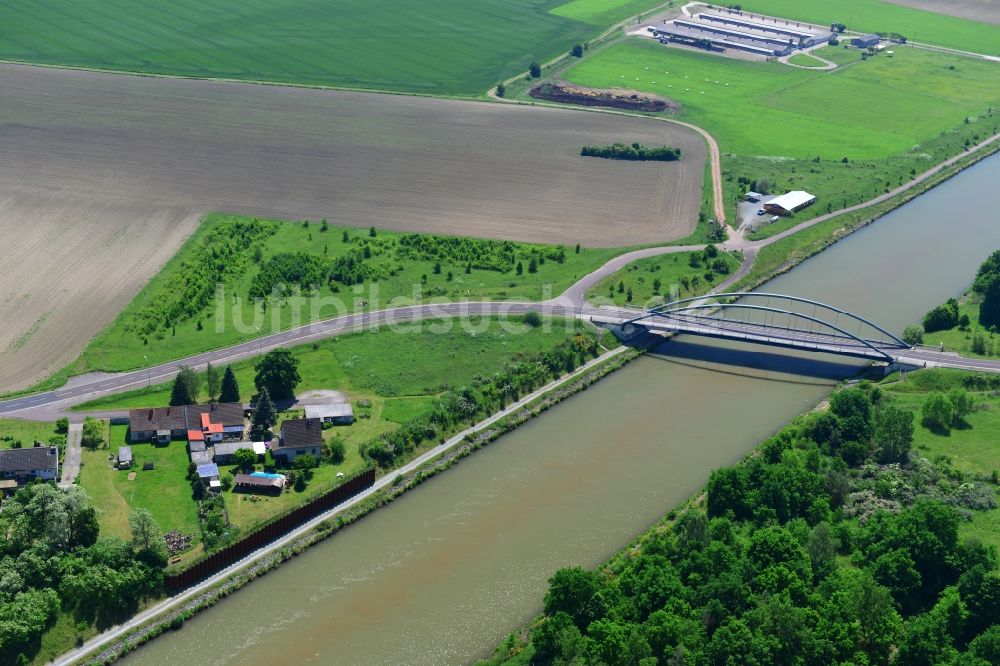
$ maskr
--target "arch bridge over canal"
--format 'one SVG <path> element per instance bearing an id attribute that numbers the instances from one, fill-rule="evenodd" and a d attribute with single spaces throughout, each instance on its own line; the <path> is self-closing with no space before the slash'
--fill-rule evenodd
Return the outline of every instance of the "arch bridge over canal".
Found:
<path id="1" fill-rule="evenodd" d="M 764 292 L 727 292 L 677 300 L 638 312 L 621 310 L 591 317 L 592 322 L 614 325 L 626 338 L 641 330 L 693 335 L 853 357 L 896 365 L 919 367 L 950 367 L 1000 373 L 1000 361 L 968 358 L 934 349 L 909 345 L 895 334 L 861 316 L 825 303 L 796 296 Z"/>

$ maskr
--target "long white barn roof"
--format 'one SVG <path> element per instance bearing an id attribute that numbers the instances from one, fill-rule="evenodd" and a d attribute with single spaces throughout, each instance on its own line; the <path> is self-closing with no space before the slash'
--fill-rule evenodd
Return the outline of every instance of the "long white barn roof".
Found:
<path id="1" fill-rule="evenodd" d="M 791 211 L 806 204 L 810 203 L 815 200 L 815 196 L 805 191 L 791 191 L 772 200 L 767 202 L 768 204 L 778 206 L 786 210 Z"/>

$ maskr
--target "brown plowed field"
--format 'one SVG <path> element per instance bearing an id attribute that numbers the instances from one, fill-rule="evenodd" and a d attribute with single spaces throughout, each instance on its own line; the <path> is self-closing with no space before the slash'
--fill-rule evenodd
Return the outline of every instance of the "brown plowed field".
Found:
<path id="1" fill-rule="evenodd" d="M 982 22 L 1000 25 L 1000 0 L 886 0 L 891 3 Z"/>
<path id="2" fill-rule="evenodd" d="M 437 99 L 119 75 L 5 65 L 0 66 L 0 231 L 0 392 L 24 387 L 72 360 L 91 336 L 112 319 L 175 250 L 205 212 L 224 211 L 299 219 L 326 219 L 342 224 L 596 246 L 632 245 L 680 238 L 695 228 L 706 156 L 702 140 L 692 131 L 660 122 L 605 114 Z M 579 157 L 580 146 L 620 141 L 682 147 L 684 159 L 673 163 L 610 162 Z"/>

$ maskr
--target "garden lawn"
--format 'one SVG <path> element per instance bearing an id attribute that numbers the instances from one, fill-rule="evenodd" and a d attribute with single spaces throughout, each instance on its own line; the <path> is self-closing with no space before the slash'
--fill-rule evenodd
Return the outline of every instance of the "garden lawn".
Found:
<path id="1" fill-rule="evenodd" d="M 1000 26 L 977 22 L 875 0 L 838 0 L 834 3 L 827 0 L 746 0 L 740 3 L 744 10 L 819 24 L 825 26 L 835 22 L 844 23 L 851 31 L 901 34 L 910 40 L 991 55 L 1000 55 Z"/>
<path id="2" fill-rule="evenodd" d="M 309 0 L 217 0 L 209 6 L 191 0 L 135 2 L 127 0 L 17 0 L 0 4 L 0 59 L 69 66 L 175 75 L 413 92 L 434 95 L 478 95 L 504 77 L 526 70 L 532 60 L 544 61 L 596 35 L 607 26 L 658 3 L 654 0 L 577 0 L 564 4 L 556 0 L 441 0 L 431 3 L 411 0 L 383 3 L 355 0 L 316 2 Z"/>
<path id="3" fill-rule="evenodd" d="M 597 284 L 588 293 L 588 300 L 594 304 L 612 303 L 620 306 L 628 304 L 645 307 L 662 304 L 665 298 L 683 298 L 703 294 L 739 267 L 741 261 L 731 254 L 720 251 L 717 256 L 725 263 L 727 270 L 722 273 L 707 270 L 703 252 L 693 252 L 670 254 L 635 261 Z M 691 267 L 690 262 L 692 257 L 698 257 L 698 267 Z M 660 281 L 660 288 L 656 290 L 656 280 Z"/>
<path id="4" fill-rule="evenodd" d="M 555 295 L 627 248 L 593 249 L 566 247 L 563 263 L 551 259 L 538 261 L 536 272 L 531 272 L 529 253 L 555 252 L 556 247 L 511 242 L 523 270 L 519 276 L 514 265 L 508 272 L 475 268 L 462 263 L 406 258 L 398 261 L 392 253 L 405 234 L 378 230 L 376 240 L 384 244 L 386 253 L 365 261 L 382 272 L 378 277 L 353 286 L 320 284 L 314 297 L 302 295 L 267 300 L 266 309 L 248 295 L 259 265 L 278 253 L 301 252 L 313 254 L 329 265 L 369 239 L 369 230 L 331 226 L 325 232 L 316 221 L 304 227 L 302 222 L 275 221 L 277 232 L 265 239 L 259 258 L 243 256 L 248 268 L 227 280 L 223 297 L 211 301 L 197 316 L 185 317 L 146 336 L 130 329 L 135 321 L 151 317 L 145 313 L 174 288 L 176 276 L 183 274 L 184 261 L 197 261 L 203 256 L 207 235 L 217 225 L 237 218 L 233 216 L 209 215 L 195 234 L 110 325 L 95 338 L 68 371 L 73 375 L 94 370 L 119 371 L 156 363 L 238 343 L 290 327 L 361 310 L 373 310 L 419 302 L 470 300 L 542 300 Z M 453 237 L 439 237 L 441 244 L 461 242 Z M 497 249 L 508 241 L 482 241 Z M 343 242 L 344 232 L 353 240 Z"/>
<path id="5" fill-rule="evenodd" d="M 128 514 L 139 508 L 148 508 L 164 532 L 175 529 L 193 536 L 195 544 L 201 540 L 197 503 L 193 498 L 190 484 L 186 478 L 189 459 L 185 442 L 172 442 L 166 446 L 156 446 L 146 443 L 132 444 L 134 463 L 131 470 L 115 470 L 108 458 L 109 454 L 115 457 L 119 446 L 124 445 L 127 426 L 111 426 L 109 450 L 85 451 L 79 484 L 86 489 L 100 512 L 99 518 L 103 534 L 114 534 L 126 539 L 130 537 Z M 141 468 L 145 462 L 153 462 L 154 469 L 145 471 Z M 136 474 L 135 480 L 128 481 L 130 471 Z"/>
<path id="6" fill-rule="evenodd" d="M 0 449 L 7 449 L 12 448 L 13 443 L 19 441 L 25 449 L 31 447 L 35 441 L 49 443 L 50 438 L 57 436 L 53 423 L 15 419 L 0 418 Z"/>

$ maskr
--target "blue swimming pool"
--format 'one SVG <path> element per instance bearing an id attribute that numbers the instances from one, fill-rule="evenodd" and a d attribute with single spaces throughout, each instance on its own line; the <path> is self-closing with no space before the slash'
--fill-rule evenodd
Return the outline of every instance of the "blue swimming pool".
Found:
<path id="1" fill-rule="evenodd" d="M 255 472 L 251 473 L 250 476 L 257 477 L 268 478 L 272 479 L 275 478 L 279 478 L 284 475 L 273 473 L 259 472 Z"/>

